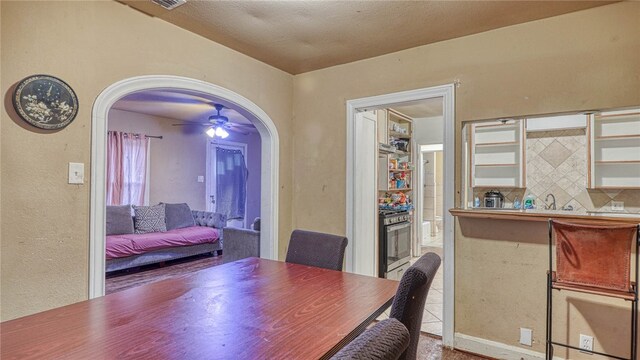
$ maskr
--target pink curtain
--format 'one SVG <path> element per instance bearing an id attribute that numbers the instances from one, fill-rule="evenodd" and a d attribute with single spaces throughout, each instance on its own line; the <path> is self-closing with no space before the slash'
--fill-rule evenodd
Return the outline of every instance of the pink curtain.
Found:
<path id="1" fill-rule="evenodd" d="M 109 131 L 107 138 L 107 176 L 106 180 L 107 190 L 106 200 L 108 205 L 124 205 L 128 204 L 139 205 L 143 205 L 146 185 L 146 178 L 148 139 L 145 135 L 126 133 L 115 131 Z"/>

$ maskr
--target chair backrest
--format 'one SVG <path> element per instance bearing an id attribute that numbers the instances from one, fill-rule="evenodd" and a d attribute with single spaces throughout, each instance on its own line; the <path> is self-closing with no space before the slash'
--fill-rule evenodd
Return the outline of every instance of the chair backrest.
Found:
<path id="1" fill-rule="evenodd" d="M 391 308 L 390 317 L 397 319 L 404 324 L 409 331 L 410 335 L 410 343 L 406 351 L 402 354 L 401 359 L 415 359 L 417 355 L 417 349 L 420 333 L 421 324 L 427 295 L 432 282 L 441 263 L 441 259 L 436 253 L 426 253 L 405 271 L 400 282 Z"/>
<path id="2" fill-rule="evenodd" d="M 633 224 L 579 224 L 552 220 L 550 224 L 550 244 L 555 237 L 556 261 L 556 276 L 555 281 L 568 284 L 593 287 L 606 290 L 631 291 L 630 273 L 632 244 L 638 233 L 638 226 Z"/>
<path id="3" fill-rule="evenodd" d="M 333 360 L 371 359 L 382 360 L 397 360 L 405 350 L 409 344 L 410 335 L 408 330 L 402 323 L 395 319 L 390 318 L 380 322 L 365 331 L 331 358 Z"/>
<path id="4" fill-rule="evenodd" d="M 251 229 L 231 228 L 223 228 L 223 263 L 231 262 L 249 257 L 260 257 L 260 232 Z"/>
<path id="5" fill-rule="evenodd" d="M 322 233 L 300 230 L 294 230 L 291 235 L 290 241 L 286 258 L 286 262 L 312 266 L 335 270 L 342 271 L 345 250 L 348 242 L 346 237 Z"/>

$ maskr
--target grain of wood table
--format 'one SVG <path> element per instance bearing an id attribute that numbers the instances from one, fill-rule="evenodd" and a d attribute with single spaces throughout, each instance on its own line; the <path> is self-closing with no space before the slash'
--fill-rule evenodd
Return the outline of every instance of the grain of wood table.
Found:
<path id="1" fill-rule="evenodd" d="M 154 283 L 5 322 L 0 324 L 0 356 L 3 360 L 44 358 L 79 359 L 308 359 L 328 358 L 359 334 L 366 326 L 389 306 L 396 291 L 397 282 L 318 268 L 256 258 L 249 258 Z"/>

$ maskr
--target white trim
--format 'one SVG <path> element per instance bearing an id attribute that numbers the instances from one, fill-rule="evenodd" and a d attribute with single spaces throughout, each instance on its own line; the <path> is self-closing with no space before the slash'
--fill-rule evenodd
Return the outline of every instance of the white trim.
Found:
<path id="1" fill-rule="evenodd" d="M 545 359 L 545 354 L 528 349 L 488 340 L 467 335 L 458 333 L 455 333 L 455 349 L 466 351 L 472 353 L 497 359 L 512 360 L 534 360 Z M 553 360 L 563 360 L 565 359 L 555 356 L 554 355 Z"/>
<path id="2" fill-rule="evenodd" d="M 452 347 L 454 340 L 454 226 L 454 219 L 447 210 L 453 208 L 455 195 L 454 183 L 455 155 L 455 131 L 454 84 L 448 84 L 429 88 L 413 90 L 352 100 L 348 100 L 346 106 L 347 124 L 346 181 L 346 234 L 349 240 L 346 253 L 346 270 L 350 272 L 358 272 L 358 253 L 354 251 L 358 241 L 358 231 L 355 226 L 354 219 L 354 213 L 356 205 L 354 201 L 355 187 L 357 183 L 354 160 L 356 151 L 354 139 L 355 114 L 358 110 L 379 108 L 412 101 L 443 97 L 444 141 L 445 179 L 452 179 L 444 181 L 444 206 L 445 210 L 443 215 L 444 231 L 444 278 L 443 345 Z"/>
<path id="3" fill-rule="evenodd" d="M 421 145 L 420 148 L 420 152 L 431 152 L 442 151 L 443 149 L 443 144 L 433 144 L 429 145 Z"/>
<path id="4" fill-rule="evenodd" d="M 211 161 L 215 160 L 215 156 L 212 156 L 213 151 L 212 146 L 214 147 L 218 145 L 229 148 L 240 148 L 245 159 L 245 166 L 248 166 L 248 144 L 234 141 L 228 141 L 216 140 L 215 138 L 210 140 L 207 142 L 206 153 L 206 168 L 205 183 L 206 191 L 205 202 L 207 211 L 214 211 L 210 199 L 212 187 L 213 179 L 209 177 L 212 171 L 216 174 L 216 169 L 212 167 Z M 246 221 L 247 213 L 246 200 L 245 202 L 245 211 L 242 223 L 242 228 L 246 228 Z M 214 182 L 217 186 L 217 181 Z"/>
<path id="5" fill-rule="evenodd" d="M 259 107 L 251 101 L 239 94 L 225 88 L 199 80 L 184 77 L 167 75 L 149 75 L 124 79 L 109 86 L 95 100 L 92 113 L 91 182 L 89 276 L 89 299 L 104 295 L 105 255 L 105 192 L 107 119 L 109 111 L 116 101 L 133 92 L 151 89 L 173 89 L 189 91 L 210 95 L 228 102 L 240 113 L 249 119 L 257 119 L 254 124 L 261 136 L 261 212 L 262 224 L 260 252 L 263 258 L 278 259 L 279 150 L 279 138 L 276 126 L 270 117 Z"/>

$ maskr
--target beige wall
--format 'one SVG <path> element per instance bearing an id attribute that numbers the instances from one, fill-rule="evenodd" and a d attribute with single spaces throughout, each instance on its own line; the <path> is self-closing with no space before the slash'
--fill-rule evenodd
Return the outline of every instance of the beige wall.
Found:
<path id="1" fill-rule="evenodd" d="M 640 3 L 625 2 L 478 34 L 296 76 L 294 84 L 294 155 L 293 227 L 345 234 L 345 217 L 346 117 L 345 102 L 350 99 L 451 83 L 459 79 L 460 87 L 456 89 L 456 108 L 457 150 L 459 146 L 461 122 L 465 120 L 640 105 Z M 520 230 L 520 224 L 491 224 L 492 235 L 481 241 L 456 229 L 456 331 L 517 346 L 518 328 L 527 324 L 534 328 L 535 350 L 541 351 L 540 341 L 544 338 L 545 274 L 544 237 L 532 237 L 529 232 L 544 233 L 539 229 Z M 622 326 L 628 321 L 620 310 L 589 310 L 608 318 L 606 326 Z M 603 329 L 594 333 L 610 347 L 624 341 L 624 335 L 617 339 L 605 338 Z M 571 338 L 581 327 L 578 315 L 572 314 Z M 497 233 L 510 232 L 508 240 L 495 240 Z M 478 294 L 493 294 L 482 298 Z M 523 247 L 520 241 L 529 241 Z"/>
<path id="2" fill-rule="evenodd" d="M 1 1 L 1 87 L 4 100 L 1 122 L 1 209 L 3 215 L 0 227 L 1 243 L 1 319 L 5 320 L 86 299 L 88 295 L 89 207 L 89 188 L 91 113 L 92 103 L 103 89 L 117 81 L 134 76 L 153 74 L 177 75 L 203 80 L 233 90 L 253 101 L 273 119 L 280 135 L 280 238 L 288 238 L 291 228 L 291 145 L 292 76 L 255 60 L 157 19 L 152 18 L 116 2 L 11 2 Z M 51 74 L 67 81 L 77 93 L 80 105 L 78 116 L 72 124 L 60 131 L 40 131 L 28 126 L 15 115 L 10 104 L 11 87 L 26 76 L 39 73 Z M 84 186 L 66 184 L 68 162 L 84 162 L 87 176 Z M 284 253 L 285 244 L 280 245 L 280 257 Z"/>
<path id="3" fill-rule="evenodd" d="M 208 137 L 202 136 L 201 132 L 190 131 L 184 127 L 175 127 L 171 125 L 174 120 L 121 110 L 111 109 L 109 113 L 108 127 L 110 131 L 123 131 L 155 136 L 163 136 L 163 139 L 150 138 L 149 190 L 149 204 L 155 204 L 162 202 L 173 203 L 186 202 L 193 210 L 206 210 L 205 197 L 205 183 L 197 183 L 197 176 L 205 176 L 206 162 L 206 146 Z"/>

